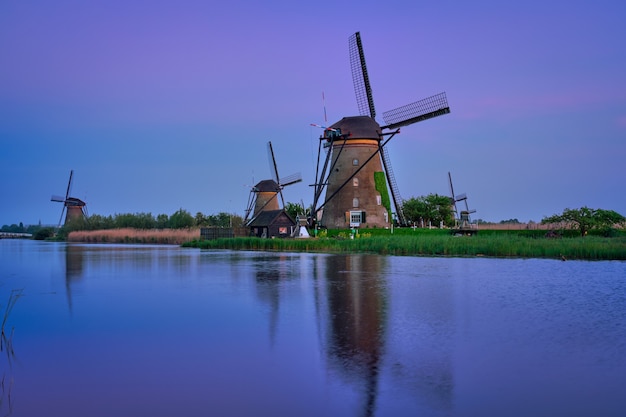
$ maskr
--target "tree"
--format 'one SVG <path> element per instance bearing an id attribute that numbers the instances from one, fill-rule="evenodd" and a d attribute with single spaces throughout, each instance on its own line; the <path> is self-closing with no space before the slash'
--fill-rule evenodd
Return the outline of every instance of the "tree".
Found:
<path id="1" fill-rule="evenodd" d="M 169 221 L 169 216 L 166 214 L 158 214 L 156 218 L 156 227 L 160 229 L 163 229 L 168 227 Z"/>
<path id="2" fill-rule="evenodd" d="M 196 226 L 204 226 L 208 224 L 208 220 L 206 216 L 204 216 L 204 214 L 200 212 L 197 212 L 194 219 Z"/>
<path id="3" fill-rule="evenodd" d="M 184 228 L 193 227 L 195 222 L 194 217 L 190 213 L 185 210 L 181 208 L 172 215 L 169 219 L 169 227 L 174 229 L 179 228 Z"/>
<path id="4" fill-rule="evenodd" d="M 293 218 L 294 220 L 299 216 L 303 216 L 303 214 L 306 218 L 307 212 L 311 210 L 306 210 L 303 206 L 303 205 L 297 203 L 287 202 L 285 206 L 285 210 L 289 216 Z"/>
<path id="5" fill-rule="evenodd" d="M 445 225 L 450 226 L 454 224 L 454 220 L 452 212 L 451 202 L 449 197 L 436 194 L 430 194 L 427 196 L 423 196 L 406 200 L 403 205 L 403 212 L 408 222 L 422 223 L 429 224 L 439 225 L 442 220 Z"/>
<path id="6" fill-rule="evenodd" d="M 616 225 L 626 225 L 626 218 L 615 211 L 599 209 L 592 209 L 585 206 L 578 209 L 572 209 L 566 208 L 562 214 L 546 217 L 540 222 L 543 224 L 564 223 L 578 230 L 583 238 L 590 230 L 602 230 L 607 232 Z"/>
<path id="7" fill-rule="evenodd" d="M 46 228 L 40 228 L 34 233 L 33 238 L 33 239 L 38 240 L 44 240 L 50 238 L 54 236 L 54 229 L 50 227 Z"/>

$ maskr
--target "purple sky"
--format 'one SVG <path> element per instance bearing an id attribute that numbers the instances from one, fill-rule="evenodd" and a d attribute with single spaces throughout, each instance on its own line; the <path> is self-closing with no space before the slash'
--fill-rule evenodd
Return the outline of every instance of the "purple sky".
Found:
<path id="1" fill-rule="evenodd" d="M 74 169 L 73 196 L 86 200 L 89 214 L 146 213 L 170 215 L 180 208 L 209 215 L 223 211 L 244 215 L 250 184 L 270 177 L 265 144 L 272 141 L 281 176 L 301 171 L 304 182 L 285 188 L 285 200 L 311 204 L 319 130 L 309 123 L 324 124 L 323 91 L 329 125 L 344 116 L 358 114 L 350 70 L 347 38 L 360 30 L 378 114 L 445 90 L 451 107 L 449 115 L 406 127 L 388 145 L 397 181 L 404 199 L 433 193 L 448 194 L 447 171 L 451 171 L 457 193 L 466 192 L 475 217 L 493 221 L 515 218 L 525 222 L 582 206 L 615 210 L 626 216 L 625 174 L 626 148 L 626 3 L 619 1 L 582 1 L 472 2 L 462 6 L 457 2 L 374 1 L 301 3 L 233 1 L 218 5 L 203 1 L 50 1 L 4 0 L 0 8 L 0 224 L 57 224 L 62 205 L 50 201 L 51 194 L 64 194 L 70 170 Z"/>

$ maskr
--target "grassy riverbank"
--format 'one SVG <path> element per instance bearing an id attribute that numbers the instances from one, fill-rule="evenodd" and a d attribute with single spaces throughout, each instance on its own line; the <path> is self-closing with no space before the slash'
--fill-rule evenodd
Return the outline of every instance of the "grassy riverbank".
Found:
<path id="1" fill-rule="evenodd" d="M 324 252 L 335 253 L 371 253 L 410 256 L 475 256 L 571 259 L 602 260 L 626 260 L 626 237 L 622 236 L 608 238 L 597 236 L 575 237 L 565 237 L 557 239 L 549 239 L 538 233 L 515 233 L 511 232 L 483 233 L 470 237 L 457 237 L 450 235 L 447 231 L 433 230 L 414 231 L 406 229 L 390 234 L 387 230 L 384 234 L 365 232 L 353 240 L 345 236 L 322 237 L 306 239 L 277 239 L 237 238 L 206 240 L 196 240 L 182 244 L 182 246 L 212 249 Z"/>

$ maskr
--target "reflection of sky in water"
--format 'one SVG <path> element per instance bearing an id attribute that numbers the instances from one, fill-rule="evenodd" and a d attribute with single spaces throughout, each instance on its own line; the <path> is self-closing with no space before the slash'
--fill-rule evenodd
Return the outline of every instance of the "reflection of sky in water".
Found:
<path id="1" fill-rule="evenodd" d="M 619 415 L 626 405 L 620 391 L 626 381 L 626 264 L 622 262 L 565 262 L 545 260 L 516 260 L 394 257 L 187 250 L 171 246 L 72 245 L 37 242 L 1 242 L 1 301 L 12 287 L 25 289 L 9 320 L 15 330 L 16 362 L 8 371 L 13 377 L 14 415 L 80 416 L 139 415 L 300 415 L 396 416 L 409 415 L 447 416 L 464 415 Z"/>

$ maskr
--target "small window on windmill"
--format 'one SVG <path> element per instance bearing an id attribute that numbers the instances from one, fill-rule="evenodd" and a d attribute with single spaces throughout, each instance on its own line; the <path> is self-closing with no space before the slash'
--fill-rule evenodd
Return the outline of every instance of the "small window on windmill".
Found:
<path id="1" fill-rule="evenodd" d="M 359 207 L 359 199 L 357 198 L 353 198 L 353 207 Z"/>
<path id="2" fill-rule="evenodd" d="M 359 160 L 356 158 L 354 158 L 352 162 L 353 164 L 353 166 L 358 166 L 359 164 Z"/>
<path id="3" fill-rule="evenodd" d="M 382 200 L 380 195 L 376 195 L 376 201 L 377 205 L 381 205 L 382 204 Z"/>
<path id="4" fill-rule="evenodd" d="M 359 186 L 359 182 L 358 178 L 354 177 L 356 178 L 353 178 L 353 185 L 354 187 L 358 187 Z"/>
<path id="5" fill-rule="evenodd" d="M 365 213 L 361 211 L 350 211 L 350 227 L 359 227 L 362 222 L 363 224 L 364 217 L 365 216 L 361 215 Z"/>

